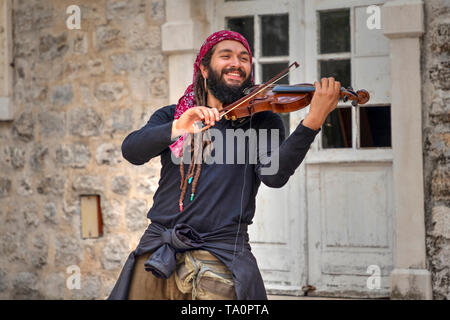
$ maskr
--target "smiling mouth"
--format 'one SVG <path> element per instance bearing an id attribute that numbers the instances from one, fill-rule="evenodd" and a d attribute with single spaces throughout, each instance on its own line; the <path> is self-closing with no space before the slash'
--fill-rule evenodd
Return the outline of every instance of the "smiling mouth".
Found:
<path id="1" fill-rule="evenodd" d="M 238 81 L 242 81 L 244 78 L 244 73 L 240 70 L 231 70 L 229 71 L 225 71 L 224 73 L 227 77 L 227 79 L 232 80 Z"/>
<path id="2" fill-rule="evenodd" d="M 237 80 L 241 80 L 243 77 L 242 78 L 241 74 L 232 72 L 230 72 L 226 74 L 228 78 Z"/>

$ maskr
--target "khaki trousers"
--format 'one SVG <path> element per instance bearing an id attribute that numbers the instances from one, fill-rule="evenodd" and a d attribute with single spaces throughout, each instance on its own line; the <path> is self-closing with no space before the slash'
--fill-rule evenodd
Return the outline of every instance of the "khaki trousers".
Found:
<path id="1" fill-rule="evenodd" d="M 129 300 L 190 300 L 194 299 L 201 300 L 231 300 L 236 299 L 235 289 L 231 273 L 221 261 L 205 250 L 193 250 L 182 253 L 177 253 L 176 258 L 177 264 L 175 272 L 167 279 L 156 278 L 151 272 L 145 271 L 144 264 L 146 260 L 150 257 L 151 253 L 136 257 L 136 261 L 130 286 L 128 297 Z"/>

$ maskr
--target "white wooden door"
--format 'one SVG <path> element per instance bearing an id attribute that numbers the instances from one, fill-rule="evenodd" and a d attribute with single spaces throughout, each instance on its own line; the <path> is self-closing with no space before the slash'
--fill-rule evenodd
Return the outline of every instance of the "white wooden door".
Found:
<path id="1" fill-rule="evenodd" d="M 349 297 L 380 297 L 389 296 L 389 274 L 393 267 L 393 199 L 392 176 L 392 150 L 389 142 L 379 138 L 390 130 L 390 85 L 388 57 L 389 53 L 388 42 L 382 35 L 382 30 L 367 28 L 367 20 L 370 15 L 367 10 L 372 1 L 313 1 L 307 0 L 305 4 L 306 40 L 312 47 L 306 51 L 307 75 L 313 79 L 328 76 L 327 72 L 334 72 L 353 85 L 354 89 L 365 88 L 371 93 L 371 99 L 367 107 L 351 108 L 348 103 L 338 105 L 344 109 L 334 111 L 334 119 L 329 117 L 307 158 L 306 164 L 308 240 L 308 284 L 316 288 L 309 295 Z M 332 37 L 332 42 L 319 38 L 323 36 Z M 374 126 L 374 120 L 385 119 Z"/>
<path id="2" fill-rule="evenodd" d="M 369 128 L 373 118 L 388 117 L 390 109 L 389 49 L 380 29 L 369 30 L 366 25 L 368 15 L 366 9 L 374 1 L 360 0 L 333 0 L 231 1 L 217 0 L 210 6 L 209 16 L 212 32 L 225 28 L 234 29 L 244 34 L 251 43 L 255 57 L 255 83 L 261 83 L 266 72 L 276 65 L 296 61 L 300 62 L 300 69 L 290 73 L 290 83 L 312 82 L 320 78 L 321 74 L 333 71 L 354 87 L 368 89 L 371 95 L 370 108 L 362 109 L 347 108 L 349 104 L 340 104 L 339 116 L 322 128 L 306 158 L 286 186 L 280 189 L 274 189 L 261 185 L 257 198 L 257 205 L 254 223 L 249 229 L 251 243 L 268 292 L 301 295 L 303 286 L 309 285 L 316 288 L 307 295 L 337 296 L 380 297 L 389 295 L 389 274 L 393 265 L 393 251 L 392 150 L 384 141 L 375 141 L 380 134 Z M 264 26 L 279 26 L 276 15 L 286 15 L 288 19 L 289 49 L 272 56 L 264 54 Z M 333 19 L 333 11 L 342 19 L 348 17 L 347 43 L 341 46 L 339 33 L 324 38 L 336 41 L 326 53 L 321 51 L 320 12 L 329 12 L 327 19 Z M 291 132 L 305 116 L 309 110 L 305 109 L 290 114 L 285 123 L 289 123 Z M 336 124 L 336 119 L 340 120 L 345 145 L 336 147 L 335 132 L 327 126 Z M 378 124 L 383 134 L 391 124 Z M 271 41 L 272 48 L 277 48 L 276 39 Z M 341 22 L 330 30 L 342 28 Z M 333 51 L 333 46 L 337 46 L 339 50 Z"/>
<path id="3" fill-rule="evenodd" d="M 256 211 L 253 223 L 249 228 L 250 243 L 269 294 L 302 294 L 301 288 L 306 282 L 306 262 L 305 258 L 306 238 L 305 202 L 298 195 L 305 194 L 303 180 L 304 172 L 300 168 L 285 186 L 278 189 L 270 188 L 261 183 L 257 198 Z M 290 63 L 297 59 L 291 48 L 299 48 L 298 34 L 300 33 L 298 18 L 289 14 L 295 6 L 298 13 L 298 2 L 285 0 L 275 1 L 260 0 L 256 1 L 221 1 L 215 1 L 210 13 L 211 32 L 226 28 L 240 32 L 247 38 L 252 48 L 256 83 L 261 83 L 273 76 Z M 300 78 L 299 74 L 292 73 L 289 79 L 285 79 L 285 83 L 297 83 Z M 286 114 L 283 119 L 287 128 L 292 121 Z M 298 124 L 292 124 L 290 128 L 294 128 Z"/>

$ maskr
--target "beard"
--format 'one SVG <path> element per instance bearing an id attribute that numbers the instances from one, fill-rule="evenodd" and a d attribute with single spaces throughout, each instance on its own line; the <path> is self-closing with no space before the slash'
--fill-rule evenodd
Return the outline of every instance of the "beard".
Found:
<path id="1" fill-rule="evenodd" d="M 207 80 L 207 87 L 216 98 L 225 105 L 231 104 L 239 99 L 245 95 L 244 92 L 245 89 L 251 86 L 251 75 L 247 76 L 246 80 L 240 85 L 228 85 L 225 81 L 223 77 L 226 74 L 230 72 L 238 72 L 244 79 L 246 76 L 245 72 L 239 68 L 235 68 L 223 69 L 221 73 L 215 72 L 209 65 L 207 68 L 209 76 Z"/>

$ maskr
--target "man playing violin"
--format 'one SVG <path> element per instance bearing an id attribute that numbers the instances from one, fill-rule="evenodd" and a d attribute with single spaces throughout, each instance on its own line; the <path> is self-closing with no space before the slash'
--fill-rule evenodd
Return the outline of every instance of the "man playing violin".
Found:
<path id="1" fill-rule="evenodd" d="M 131 252 L 108 299 L 267 299 L 263 281 L 249 244 L 247 226 L 252 223 L 255 211 L 255 198 L 261 182 L 270 187 L 278 188 L 283 186 L 301 163 L 329 113 L 335 109 L 340 95 L 340 83 L 332 78 L 324 78 L 314 83 L 315 91 L 308 114 L 285 140 L 283 122 L 278 114 L 268 111 L 260 112 L 244 119 L 228 120 L 218 113 L 223 107 L 241 98 L 245 90 L 253 85 L 252 68 L 252 54 L 246 39 L 238 33 L 224 30 L 210 35 L 201 47 L 194 65 L 193 81 L 176 105 L 169 105 L 156 111 L 144 127 L 129 134 L 122 143 L 122 155 L 132 164 L 141 165 L 160 155 L 162 165 L 159 186 L 154 195 L 152 207 L 147 216 L 151 221 L 135 250 Z M 226 130 L 266 130 L 277 132 L 277 148 L 258 147 L 256 163 L 250 163 L 247 157 L 244 163 L 185 163 L 185 159 L 192 159 L 196 151 L 208 148 L 218 150 L 221 146 L 205 139 L 195 146 L 195 124 L 200 122 L 223 134 L 223 139 L 229 142 Z M 275 158 L 279 169 L 273 174 L 267 174 L 263 171 Z M 249 141 L 244 139 L 245 151 L 249 150 Z M 235 157 L 240 147 L 235 145 Z M 173 159 L 183 159 L 177 163 Z"/>

